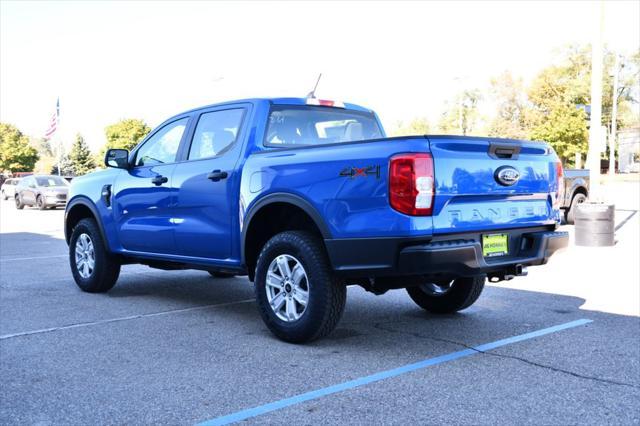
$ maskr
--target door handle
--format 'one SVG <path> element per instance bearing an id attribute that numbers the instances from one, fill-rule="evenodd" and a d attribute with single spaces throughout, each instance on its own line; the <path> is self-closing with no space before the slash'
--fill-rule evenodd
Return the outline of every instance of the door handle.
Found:
<path id="1" fill-rule="evenodd" d="M 215 182 L 222 180 L 220 179 L 225 179 L 228 177 L 228 173 L 225 171 L 217 170 L 213 170 L 212 172 L 207 175 L 207 178 Z"/>
<path id="2" fill-rule="evenodd" d="M 158 175 L 151 180 L 151 182 L 157 186 L 158 186 L 164 183 L 168 182 L 168 178 L 161 175 Z"/>

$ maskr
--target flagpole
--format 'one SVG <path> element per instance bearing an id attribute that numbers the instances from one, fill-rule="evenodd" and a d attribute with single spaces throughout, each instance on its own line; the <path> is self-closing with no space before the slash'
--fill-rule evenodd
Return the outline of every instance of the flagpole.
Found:
<path id="1" fill-rule="evenodd" d="M 61 176 L 62 151 L 62 144 L 60 136 L 59 138 L 60 131 L 59 133 L 60 127 L 60 120 L 59 101 L 59 97 L 57 98 L 56 109 L 56 121 L 57 119 L 56 128 L 57 126 L 55 135 L 57 140 L 58 148 L 58 165 L 57 169 L 58 173 L 58 176 Z"/>

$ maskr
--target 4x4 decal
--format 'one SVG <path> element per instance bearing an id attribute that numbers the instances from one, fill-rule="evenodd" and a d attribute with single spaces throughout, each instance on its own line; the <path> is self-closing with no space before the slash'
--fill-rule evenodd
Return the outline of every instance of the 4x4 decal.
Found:
<path id="1" fill-rule="evenodd" d="M 340 172 L 340 176 L 352 178 L 361 177 L 367 177 L 367 175 L 375 175 L 376 179 L 380 179 L 380 168 L 379 164 L 374 166 L 356 167 L 346 167 Z"/>

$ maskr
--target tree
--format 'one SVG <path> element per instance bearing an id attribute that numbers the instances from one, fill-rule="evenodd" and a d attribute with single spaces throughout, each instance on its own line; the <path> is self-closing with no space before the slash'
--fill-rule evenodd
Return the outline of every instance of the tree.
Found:
<path id="1" fill-rule="evenodd" d="M 107 149 L 120 148 L 131 150 L 152 130 L 143 120 L 137 119 L 124 119 L 105 128 L 106 134 L 107 142 L 101 151 L 101 155 L 102 159 Z"/>
<path id="2" fill-rule="evenodd" d="M 479 121 L 480 117 L 478 109 L 478 105 L 482 98 L 481 92 L 476 89 L 471 90 L 466 90 L 457 96 L 456 98 L 445 111 L 440 118 L 438 125 L 439 130 L 446 134 L 460 134 L 464 135 L 473 134 L 478 128 Z"/>
<path id="3" fill-rule="evenodd" d="M 522 139 L 527 137 L 527 115 L 528 111 L 527 102 L 527 97 L 524 91 L 523 83 L 521 78 L 515 78 L 507 71 L 497 77 L 491 79 L 490 93 L 492 98 L 496 105 L 496 115 L 489 124 L 487 135 L 492 136 L 506 138 Z"/>
<path id="4" fill-rule="evenodd" d="M 404 136 L 421 135 L 425 135 L 429 133 L 430 127 L 428 120 L 424 117 L 417 117 L 406 123 L 399 121 L 391 132 L 391 136 Z"/>
<path id="5" fill-rule="evenodd" d="M 640 126 L 640 108 L 637 106 L 640 101 L 640 49 L 630 57 L 621 59 L 621 68 L 619 72 L 618 109 L 618 119 L 617 121 L 618 129 L 625 127 L 636 127 Z"/>
<path id="6" fill-rule="evenodd" d="M 55 162 L 50 172 L 50 174 L 66 176 L 74 176 L 74 171 L 73 164 L 68 155 L 63 155 L 60 160 Z M 58 173 L 58 167 L 60 167 L 60 171 Z"/>
<path id="7" fill-rule="evenodd" d="M 76 140 L 72 146 L 69 156 L 75 176 L 83 175 L 93 170 L 96 166 L 90 150 L 83 137 L 78 133 L 76 136 Z"/>
<path id="8" fill-rule="evenodd" d="M 42 137 L 30 137 L 30 145 L 34 147 L 37 151 L 40 158 L 53 155 L 53 151 L 50 142 L 46 139 Z"/>
<path id="9" fill-rule="evenodd" d="M 560 158 L 565 160 L 566 163 L 573 163 L 576 153 L 584 153 L 587 149 L 588 134 L 586 116 L 584 110 L 576 108 L 570 105 L 556 105 L 545 117 L 546 119 L 540 122 L 529 131 L 529 138 L 535 140 L 547 141 L 551 144 Z"/>
<path id="10" fill-rule="evenodd" d="M 544 69 L 537 75 L 528 91 L 528 95 L 532 106 L 529 122 L 529 138 L 541 139 L 550 143 L 565 162 L 572 163 L 576 152 L 584 153 L 588 149 L 588 116 L 584 111 L 590 106 L 591 58 L 591 46 L 572 46 L 559 51 L 560 60 L 555 64 Z M 633 95 L 637 86 L 637 69 L 633 71 L 636 55 L 622 62 L 628 65 L 630 70 L 622 77 L 619 93 L 619 114 L 617 120 L 618 128 L 624 127 L 630 116 L 628 112 L 631 104 L 635 102 Z M 602 126 L 611 127 L 613 68 L 615 58 L 613 52 L 605 52 L 604 59 L 602 102 Z"/>
<path id="11" fill-rule="evenodd" d="M 16 127 L 10 124 L 0 123 L 0 170 L 8 170 L 12 172 L 27 171 L 32 171 L 38 159 L 38 151 L 30 145 L 27 137 L 23 135 L 21 131 Z"/>

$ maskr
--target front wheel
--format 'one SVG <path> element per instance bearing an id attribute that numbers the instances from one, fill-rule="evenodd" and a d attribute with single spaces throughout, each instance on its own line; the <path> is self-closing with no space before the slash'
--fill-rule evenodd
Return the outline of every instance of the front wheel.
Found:
<path id="1" fill-rule="evenodd" d="M 346 300 L 346 287 L 333 273 L 320 239 L 310 233 L 298 231 L 288 231 L 276 235 L 265 244 L 258 258 L 255 277 L 255 289 L 258 308 L 265 323 L 272 333 L 284 341 L 295 343 L 308 342 L 327 335 L 335 328 L 343 312 Z"/>
<path id="2" fill-rule="evenodd" d="M 3 190 L 2 193 L 2 199 L 6 201 L 9 198 Z"/>
<path id="3" fill-rule="evenodd" d="M 22 210 L 24 207 L 25 206 L 21 199 L 22 198 L 18 195 L 16 195 L 15 198 L 15 205 L 18 210 Z"/>
<path id="4" fill-rule="evenodd" d="M 36 206 L 37 206 L 39 210 L 46 210 L 47 208 L 43 197 L 39 195 L 36 200 Z"/>
<path id="5" fill-rule="evenodd" d="M 120 264 L 107 250 L 97 225 L 93 219 L 82 219 L 73 229 L 69 245 L 69 259 L 72 272 L 75 282 L 81 290 L 92 293 L 106 292 L 114 286 L 120 273 Z"/>
<path id="6" fill-rule="evenodd" d="M 407 291 L 412 300 L 418 305 L 429 312 L 439 314 L 446 314 L 456 312 L 467 308 L 473 304 L 479 297 L 484 287 L 485 281 L 484 275 L 479 277 L 461 278 L 436 282 L 428 282 L 415 287 L 408 287 Z"/>

